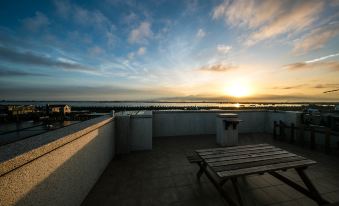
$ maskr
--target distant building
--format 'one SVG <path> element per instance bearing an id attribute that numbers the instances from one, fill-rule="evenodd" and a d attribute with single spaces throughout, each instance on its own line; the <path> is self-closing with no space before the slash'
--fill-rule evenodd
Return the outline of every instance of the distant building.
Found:
<path id="1" fill-rule="evenodd" d="M 71 113 L 71 107 L 68 105 L 48 105 L 48 109 L 49 113 L 56 113 L 63 114 L 67 114 Z"/>
<path id="2" fill-rule="evenodd" d="M 32 113 L 36 111 L 36 109 L 34 105 L 6 105 L 5 108 L 4 108 L 7 114 L 12 116 L 23 115 L 30 113 Z"/>

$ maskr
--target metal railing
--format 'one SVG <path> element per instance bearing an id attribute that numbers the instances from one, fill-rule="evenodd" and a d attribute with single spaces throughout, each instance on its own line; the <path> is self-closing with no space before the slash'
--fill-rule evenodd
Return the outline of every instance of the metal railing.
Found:
<path id="1" fill-rule="evenodd" d="M 322 126 L 314 125 L 301 125 L 297 127 L 296 127 L 294 123 L 292 123 L 289 125 L 285 124 L 282 120 L 278 121 L 280 122 L 274 121 L 273 130 L 273 138 L 287 141 L 286 140 L 290 143 L 292 143 L 296 142 L 297 138 L 302 145 L 305 145 L 305 132 L 309 132 L 310 139 L 309 146 L 312 150 L 316 149 L 316 133 L 323 134 L 324 134 L 324 139 L 323 137 L 324 144 L 324 148 L 326 153 L 331 153 L 331 137 L 335 136 L 339 136 L 339 132 L 331 130 L 330 128 Z M 286 134 L 286 129 L 290 129 L 289 130 L 290 135 L 288 137 Z M 295 131 L 299 131 L 298 133 Z M 298 137 L 296 135 L 297 133 Z"/>

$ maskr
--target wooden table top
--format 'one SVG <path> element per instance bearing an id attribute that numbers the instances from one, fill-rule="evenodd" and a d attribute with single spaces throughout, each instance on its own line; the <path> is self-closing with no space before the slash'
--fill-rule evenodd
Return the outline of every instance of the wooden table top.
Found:
<path id="1" fill-rule="evenodd" d="M 212 171 L 219 177 L 223 179 L 232 177 L 249 175 L 250 174 L 262 174 L 262 173 L 301 167 L 306 167 L 317 163 L 315 161 L 305 158 L 268 144 L 256 144 L 254 145 L 249 145 L 229 147 L 223 147 L 206 149 L 196 150 L 196 152 Z"/>

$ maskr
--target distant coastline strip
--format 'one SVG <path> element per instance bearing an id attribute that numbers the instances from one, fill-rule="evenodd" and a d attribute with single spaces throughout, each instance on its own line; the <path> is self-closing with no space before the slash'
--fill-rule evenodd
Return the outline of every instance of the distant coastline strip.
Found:
<path id="1" fill-rule="evenodd" d="M 331 90 L 323 92 L 324 93 L 329 93 L 339 91 L 339 89 L 333 89 L 335 90 Z"/>

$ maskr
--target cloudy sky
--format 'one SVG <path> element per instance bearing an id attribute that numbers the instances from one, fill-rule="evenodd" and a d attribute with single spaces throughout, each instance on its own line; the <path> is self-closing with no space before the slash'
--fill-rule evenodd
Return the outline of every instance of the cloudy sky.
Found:
<path id="1" fill-rule="evenodd" d="M 26 1 L 2 0 L 0 11 L 0 99 L 13 100 L 102 100 L 213 99 L 242 101 L 339 101 L 339 70 L 339 0 L 283 0 L 237 0 L 233 1 L 211 0 L 153 0 L 143 1 L 139 0 L 67 1 L 50 1 L 40 0 Z"/>

